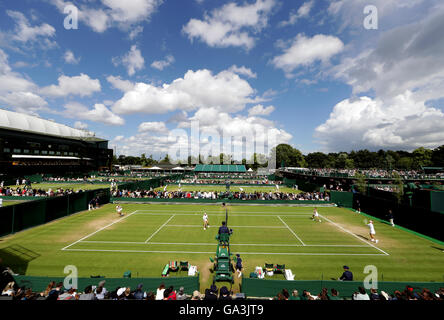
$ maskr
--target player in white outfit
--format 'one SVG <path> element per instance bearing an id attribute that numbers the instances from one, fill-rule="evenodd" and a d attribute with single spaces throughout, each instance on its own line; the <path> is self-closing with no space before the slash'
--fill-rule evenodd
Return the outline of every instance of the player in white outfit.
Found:
<path id="1" fill-rule="evenodd" d="M 367 225 L 369 227 L 369 231 L 370 237 L 372 242 L 378 243 L 379 240 L 375 239 L 375 229 L 373 223 L 373 222 L 371 219 Z"/>
<path id="2" fill-rule="evenodd" d="M 207 213 L 205 212 L 203 216 L 203 222 L 204 230 L 206 230 L 209 226 L 209 221 Z"/>
<path id="3" fill-rule="evenodd" d="M 315 221 L 321 222 L 320 217 L 319 219 L 319 215 L 317 209 L 318 208 L 314 208 L 313 214 L 312 216 L 312 220 L 317 220 Z"/>
<path id="4" fill-rule="evenodd" d="M 122 214 L 123 208 L 119 205 L 116 206 L 116 211 L 119 216 L 123 216 L 123 212 Z"/>

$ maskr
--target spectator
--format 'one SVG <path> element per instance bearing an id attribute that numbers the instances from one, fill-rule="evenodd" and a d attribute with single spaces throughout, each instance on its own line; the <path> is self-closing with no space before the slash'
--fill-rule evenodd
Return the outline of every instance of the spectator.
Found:
<path id="1" fill-rule="evenodd" d="M 141 282 L 137 287 L 133 294 L 134 299 L 139 300 L 144 300 L 142 299 L 146 298 L 146 293 L 142 290 L 143 286 L 143 285 Z"/>
<path id="2" fill-rule="evenodd" d="M 15 282 L 9 282 L 3 290 L 2 292 L 2 296 L 14 296 L 15 292 L 14 285 L 15 287 Z"/>
<path id="3" fill-rule="evenodd" d="M 202 300 L 202 294 L 197 290 L 196 289 L 193 293 L 191 300 Z"/>
<path id="4" fill-rule="evenodd" d="M 370 300 L 381 300 L 380 297 L 380 296 L 375 288 L 371 288 L 370 291 Z"/>
<path id="5" fill-rule="evenodd" d="M 62 293 L 63 293 L 63 284 L 64 283 L 61 282 L 57 283 L 56 287 L 51 290 L 48 295 L 46 300 L 51 300 L 53 301 L 58 300 L 59 295 Z"/>
<path id="6" fill-rule="evenodd" d="M 219 300 L 232 300 L 232 298 L 230 294 L 230 292 L 226 286 L 222 286 L 224 287 L 221 287 L 220 291 Z"/>
<path id="7" fill-rule="evenodd" d="M 369 295 L 368 295 L 363 287 L 359 287 L 358 290 L 358 292 L 355 292 L 352 297 L 353 300 L 370 300 L 370 299 Z"/>
<path id="8" fill-rule="evenodd" d="M 75 290 L 74 288 L 70 288 L 70 289 L 62 293 L 58 296 L 58 300 L 74 300 L 76 299 L 76 295 Z"/>
<path id="9" fill-rule="evenodd" d="M 106 282 L 105 280 L 102 280 L 98 285 L 94 292 L 98 300 L 103 300 L 107 294 L 108 292 L 104 286 Z"/>
<path id="10" fill-rule="evenodd" d="M 156 300 L 163 300 L 164 297 L 165 285 L 162 283 L 159 287 L 156 292 Z"/>
<path id="11" fill-rule="evenodd" d="M 294 289 L 292 292 L 291 297 L 290 295 L 289 300 L 301 300 L 300 296 L 299 295 L 298 290 Z"/>
<path id="12" fill-rule="evenodd" d="M 342 300 L 339 296 L 339 294 L 337 290 L 333 288 L 332 290 L 331 288 L 331 296 L 329 296 L 329 300 Z"/>
<path id="13" fill-rule="evenodd" d="M 218 290 L 216 286 L 216 285 L 212 284 L 210 288 L 205 290 L 205 293 L 204 300 L 217 300 L 218 298 L 217 293 L 218 295 Z"/>
<path id="14" fill-rule="evenodd" d="M 177 291 L 176 299 L 179 300 L 185 300 L 189 297 L 185 294 L 184 289 L 184 287 L 180 287 L 178 293 Z"/>
<path id="15" fill-rule="evenodd" d="M 92 286 L 90 285 L 86 287 L 83 294 L 80 295 L 79 300 L 96 300 L 94 293 L 92 291 Z"/>

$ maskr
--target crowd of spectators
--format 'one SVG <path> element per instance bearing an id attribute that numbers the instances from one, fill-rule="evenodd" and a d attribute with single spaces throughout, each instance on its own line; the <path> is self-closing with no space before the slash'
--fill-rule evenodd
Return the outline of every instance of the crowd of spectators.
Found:
<path id="1" fill-rule="evenodd" d="M 373 169 L 344 169 L 322 168 L 298 168 L 296 169 L 291 169 L 292 172 L 296 172 L 302 174 L 312 176 L 333 177 L 337 177 L 356 178 L 356 174 L 361 174 L 369 178 L 393 179 L 396 174 L 405 179 L 418 179 L 422 180 L 435 179 L 444 179 L 444 173 L 428 174 L 421 172 L 413 170 L 395 170 Z"/>
<path id="2" fill-rule="evenodd" d="M 194 191 L 166 191 L 144 190 L 137 190 L 133 191 L 129 190 L 115 190 L 112 194 L 113 197 L 128 198 L 145 198 L 168 199 L 224 199 L 228 198 L 232 199 L 249 200 L 307 200 L 330 201 L 328 193 L 322 192 L 304 192 L 300 193 L 282 192 L 277 191 L 271 192 L 236 192 Z"/>
<path id="3" fill-rule="evenodd" d="M 89 285 L 82 290 L 74 288 L 64 288 L 64 283 L 51 281 L 44 291 L 37 292 L 26 286 L 19 286 L 13 281 L 8 283 L 1 293 L 1 297 L 9 297 L 13 300 L 88 300 L 185 300 L 231 300 L 234 298 L 233 294 L 225 285 L 219 289 L 214 285 L 204 291 L 205 293 L 196 290 L 191 294 L 187 294 L 184 287 L 180 287 L 177 291 L 173 286 L 166 287 L 163 283 L 155 290 L 145 290 L 141 282 L 136 288 L 126 287 L 117 287 L 112 289 L 106 288 L 106 280 L 101 280 L 98 285 Z"/>
<path id="4" fill-rule="evenodd" d="M 406 286 L 405 290 L 396 290 L 390 294 L 384 291 L 379 291 L 373 288 L 369 290 L 359 286 L 356 291 L 350 296 L 343 296 L 334 288 L 330 289 L 324 288 L 317 294 L 312 294 L 309 290 L 304 290 L 300 293 L 298 290 L 294 290 L 290 293 L 287 289 L 284 289 L 276 295 L 275 300 L 349 300 L 366 301 L 364 300 L 373 301 L 399 301 L 420 300 L 424 300 L 428 301 L 433 300 L 444 300 L 444 288 L 441 288 L 435 292 L 433 292 L 426 288 L 417 288 L 416 290 L 410 286 Z"/>
<path id="5" fill-rule="evenodd" d="M 53 190 L 52 188 L 45 190 L 34 188 L 28 187 L 19 187 L 15 188 L 7 187 L 0 187 L 0 196 L 16 196 L 39 197 L 48 197 L 61 196 L 70 194 L 83 192 L 85 190 L 78 190 L 58 188 Z"/>
<path id="6" fill-rule="evenodd" d="M 162 283 L 156 290 L 145 290 L 141 282 L 135 289 L 128 287 L 118 287 L 111 289 L 107 288 L 106 284 L 106 280 L 101 280 L 98 285 L 89 285 L 81 291 L 75 288 L 65 288 L 62 282 L 57 283 L 53 281 L 49 283 L 45 290 L 37 292 L 26 286 L 18 286 L 16 282 L 9 282 L 2 291 L 2 297 L 8 297 L 13 300 L 118 300 L 222 300 L 245 299 L 243 295 L 237 296 L 225 286 L 218 288 L 214 284 L 209 288 L 205 289 L 203 294 L 197 290 L 190 294 L 185 293 L 185 288 L 181 287 L 177 290 L 172 286 L 167 287 Z M 390 294 L 384 291 L 379 291 L 376 289 L 367 290 L 362 287 L 358 287 L 355 293 L 349 296 L 342 295 L 334 288 L 330 289 L 324 288 L 317 294 L 313 294 L 306 289 L 301 292 L 292 289 L 291 294 L 286 288 L 281 291 L 274 297 L 268 299 L 275 300 L 364 300 L 373 301 L 384 300 L 388 301 L 435 300 L 444 300 L 444 288 L 440 288 L 435 293 L 426 288 L 414 288 L 410 286 L 406 286 L 404 290 L 396 290 Z"/>

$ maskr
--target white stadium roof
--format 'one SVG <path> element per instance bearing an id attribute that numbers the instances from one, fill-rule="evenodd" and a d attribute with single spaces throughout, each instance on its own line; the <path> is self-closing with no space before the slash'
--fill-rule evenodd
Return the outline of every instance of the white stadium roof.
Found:
<path id="1" fill-rule="evenodd" d="M 8 110 L 0 109 L 0 126 L 9 129 L 16 130 L 33 132 L 47 135 L 51 135 L 75 138 L 90 138 L 95 136 L 93 132 L 72 128 L 68 126 L 34 116 L 21 113 L 13 112 Z"/>

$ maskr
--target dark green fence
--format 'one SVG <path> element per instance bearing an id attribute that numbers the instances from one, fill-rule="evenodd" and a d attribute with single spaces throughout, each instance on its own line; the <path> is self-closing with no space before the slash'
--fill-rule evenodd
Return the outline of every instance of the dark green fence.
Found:
<path id="1" fill-rule="evenodd" d="M 43 197 L 33 201 L 29 201 L 13 205 L 0 208 L 0 236 L 3 236 L 36 226 L 40 225 L 65 216 L 87 209 L 89 201 L 95 197 L 99 197 L 99 204 L 105 204 L 110 202 L 110 189 L 97 189 L 78 193 L 74 193 L 69 195 L 52 197 Z"/>
<path id="2" fill-rule="evenodd" d="M 278 293 L 282 291 L 282 289 L 286 289 L 291 293 L 294 289 L 298 290 L 300 297 L 305 289 L 313 295 L 317 295 L 321 292 L 323 288 L 327 288 L 329 291 L 333 288 L 339 292 L 339 296 L 343 298 L 351 298 L 354 292 L 358 291 L 358 287 L 363 286 L 363 282 L 357 281 L 334 281 L 330 280 L 324 281 L 298 281 L 276 280 L 258 279 L 242 278 L 242 292 L 248 297 L 276 297 Z M 436 282 L 378 282 L 377 287 L 378 291 L 384 291 L 389 294 L 393 294 L 395 290 L 403 291 L 407 285 L 412 286 L 416 292 L 426 288 L 433 292 L 444 286 L 444 283 Z"/>
<path id="3" fill-rule="evenodd" d="M 330 194 L 330 198 L 331 202 L 335 203 L 339 206 L 350 208 L 354 207 L 353 206 L 353 193 L 351 192 L 347 192 L 331 191 Z"/>

